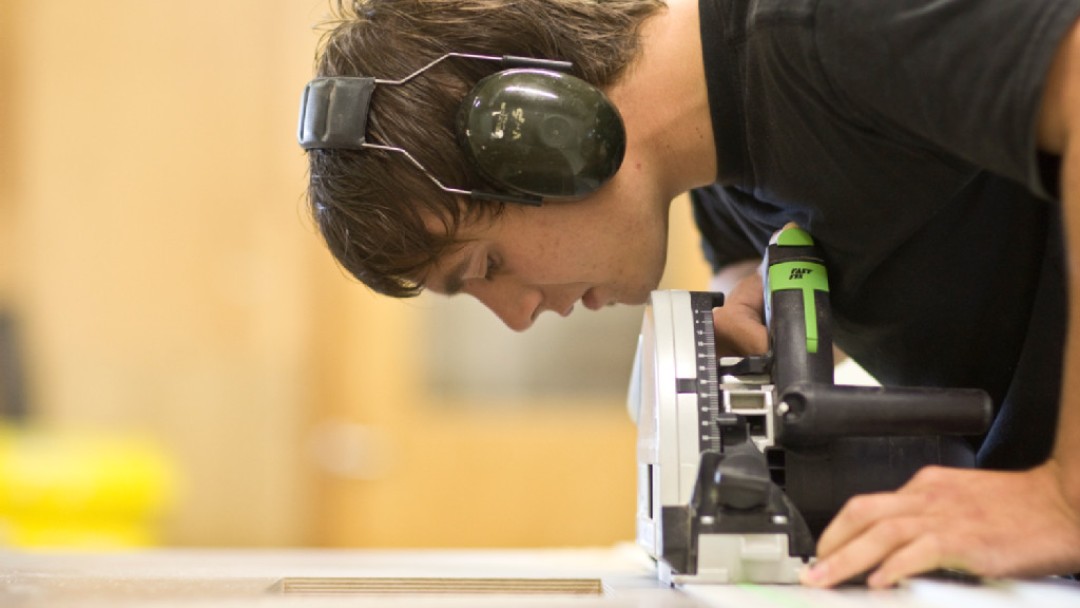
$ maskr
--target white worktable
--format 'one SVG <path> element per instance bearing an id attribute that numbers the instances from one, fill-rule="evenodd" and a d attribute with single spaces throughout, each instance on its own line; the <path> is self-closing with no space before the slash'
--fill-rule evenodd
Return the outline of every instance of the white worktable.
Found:
<path id="1" fill-rule="evenodd" d="M 1004 581 L 981 585 L 916 580 L 899 589 L 872 592 L 858 587 L 824 591 L 792 586 L 735 585 L 667 588 L 656 582 L 649 560 L 631 544 L 607 549 L 426 551 L 340 550 L 195 550 L 173 549 L 124 553 L 36 553 L 0 550 L 0 606 L 15 608 L 167 606 L 188 607 L 217 606 L 326 606 L 450 606 L 659 607 L 731 607 L 748 608 L 887 607 L 994 608 L 998 606 L 1080 607 L 1080 584 L 1051 580 L 1028 582 Z M 594 595 L 510 594 L 365 594 L 307 595 L 282 592 L 281 580 L 305 577 L 360 579 L 392 578 L 485 579 L 599 579 L 603 591 Z"/>

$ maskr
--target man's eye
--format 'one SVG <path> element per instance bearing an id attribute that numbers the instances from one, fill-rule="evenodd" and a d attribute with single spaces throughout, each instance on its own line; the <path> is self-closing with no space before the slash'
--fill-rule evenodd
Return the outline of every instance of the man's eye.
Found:
<path id="1" fill-rule="evenodd" d="M 488 255 L 486 262 L 486 268 L 484 276 L 485 280 L 491 280 L 500 267 L 499 262 L 494 258 Z"/>

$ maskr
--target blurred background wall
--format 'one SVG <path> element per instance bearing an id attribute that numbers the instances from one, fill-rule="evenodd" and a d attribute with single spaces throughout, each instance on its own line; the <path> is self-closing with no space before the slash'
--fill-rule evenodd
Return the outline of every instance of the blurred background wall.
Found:
<path id="1" fill-rule="evenodd" d="M 526 335 L 507 331 L 475 302 L 431 298 L 397 302 L 376 297 L 341 273 L 325 252 L 303 210 L 305 163 L 294 137 L 298 96 L 310 73 L 319 22 L 327 11 L 324 0 L 252 0 L 165 2 L 138 0 L 4 0 L 0 5 L 0 312 L 10 330 L 0 333 L 0 391 L 5 421 L 0 439 L 0 544 L 103 546 L 133 544 L 260 546 L 538 546 L 606 544 L 633 538 L 635 435 L 623 402 L 642 310 L 578 311 L 569 319 L 545 318 Z M 701 288 L 707 282 L 684 200 L 673 206 L 674 232 L 666 287 Z M 108 534 L 105 511 L 140 522 L 146 535 Z"/>

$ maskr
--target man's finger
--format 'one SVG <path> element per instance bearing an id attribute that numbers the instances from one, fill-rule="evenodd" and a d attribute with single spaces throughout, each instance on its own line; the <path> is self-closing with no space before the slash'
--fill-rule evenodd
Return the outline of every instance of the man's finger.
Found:
<path id="1" fill-rule="evenodd" d="M 805 584 L 816 587 L 828 587 L 836 585 L 868 571 L 882 563 L 889 556 L 911 542 L 918 534 L 924 524 L 922 517 L 900 517 L 880 521 L 833 553 L 804 572 L 800 580 Z"/>
<path id="2" fill-rule="evenodd" d="M 939 536 L 935 534 L 923 534 L 914 541 L 903 547 L 888 558 L 882 564 L 867 580 L 867 585 L 873 588 L 885 588 L 890 587 L 909 577 L 942 567 L 958 567 L 958 564 L 947 563 L 948 559 Z"/>
<path id="3" fill-rule="evenodd" d="M 869 529 L 879 521 L 890 518 L 920 514 L 925 502 L 919 495 L 903 493 L 876 493 L 856 496 L 850 499 L 824 531 L 817 545 L 818 557 L 826 557 Z"/>
<path id="4" fill-rule="evenodd" d="M 713 309 L 714 326 L 717 352 L 718 356 L 741 356 L 765 353 L 768 349 L 768 334 L 766 328 L 752 310 L 739 306 L 733 305 Z"/>

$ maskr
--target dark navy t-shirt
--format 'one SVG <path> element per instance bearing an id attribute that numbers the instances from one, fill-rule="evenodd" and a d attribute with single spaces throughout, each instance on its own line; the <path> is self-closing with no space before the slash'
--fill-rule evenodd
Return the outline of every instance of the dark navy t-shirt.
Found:
<path id="1" fill-rule="evenodd" d="M 836 343 L 886 385 L 980 387 L 991 394 L 999 413 L 977 456 L 981 467 L 1022 468 L 1040 463 L 1049 455 L 1056 427 L 1066 311 L 1059 204 L 1056 200 L 1056 160 L 1037 154 L 1036 119 L 1046 72 L 1059 42 L 1080 13 L 1079 0 L 700 0 L 702 39 L 718 163 L 717 184 L 691 193 L 705 252 L 714 267 L 760 255 L 771 233 L 791 220 L 809 231 L 821 247 L 829 267 Z"/>

